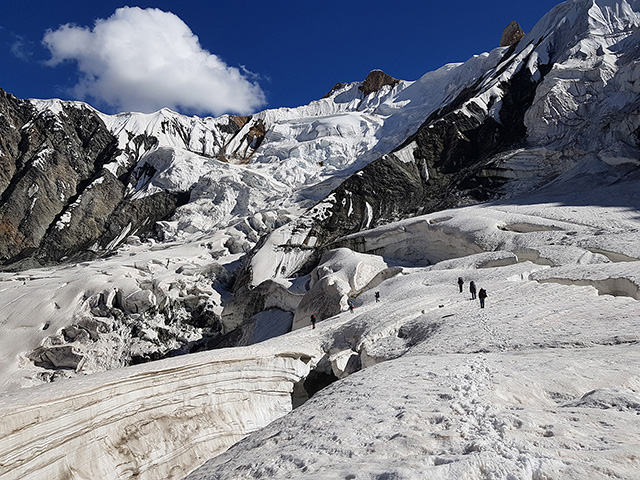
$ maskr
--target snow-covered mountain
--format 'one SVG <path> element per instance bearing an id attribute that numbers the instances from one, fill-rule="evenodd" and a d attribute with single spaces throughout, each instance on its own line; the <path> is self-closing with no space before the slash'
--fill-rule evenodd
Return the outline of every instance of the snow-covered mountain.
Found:
<path id="1" fill-rule="evenodd" d="M 17 146 L 9 157 L 16 160 L 7 174 L 6 210 L 16 211 L 10 225 L 29 241 L 17 242 L 14 235 L 2 238 L 6 252 L 2 258 L 8 264 L 27 257 L 45 263 L 88 251 L 97 253 L 111 250 L 128 235 L 143 233 L 156 225 L 148 220 L 162 220 L 162 234 L 168 238 L 183 237 L 185 233 L 209 233 L 242 221 L 242 228 L 230 233 L 237 242 L 253 244 L 266 229 L 286 223 L 322 198 L 348 176 L 404 141 L 430 115 L 499 61 L 500 51 L 481 55 L 461 65 L 448 65 L 414 82 L 398 81 L 376 70 L 363 82 L 335 86 L 326 97 L 304 107 L 264 111 L 250 117 L 190 118 L 165 109 L 153 114 L 103 115 L 84 104 L 49 100 L 20 101 L 6 96 L 5 130 L 13 132 Z M 92 167 L 68 185 L 46 185 L 61 155 L 60 144 L 72 142 L 68 150 L 78 151 L 97 134 L 92 128 L 86 139 L 75 123 L 101 122 L 100 135 L 117 137 L 104 149 L 87 152 L 81 159 Z M 93 205 L 98 194 L 103 197 L 101 206 L 110 220 L 87 232 L 86 221 L 96 224 Z M 36 215 L 40 229 L 20 226 Z M 46 204 L 43 213 L 31 207 Z M 64 130 L 62 140 L 56 137 Z"/>
<path id="2" fill-rule="evenodd" d="M 621 165 L 633 170 L 638 166 L 640 129 L 638 76 L 638 6 L 636 2 L 609 2 L 569 1 L 554 8 L 516 46 L 495 50 L 490 55 L 499 55 L 483 75 L 467 83 L 462 93 L 443 102 L 405 142 L 390 153 L 381 157 L 344 182 L 326 199 L 295 222 L 274 233 L 275 241 L 267 241 L 264 255 L 277 258 L 268 272 L 262 265 L 253 283 L 278 275 L 278 265 L 287 264 L 287 272 L 300 268 L 313 252 L 306 249 L 289 258 L 290 247 L 279 249 L 276 245 L 326 245 L 347 234 L 408 216 L 481 200 L 522 195 L 561 180 L 568 181 L 592 171 L 597 175 L 611 165 Z"/>
<path id="3" fill-rule="evenodd" d="M 300 108 L 269 110 L 248 117 L 190 118 L 165 109 L 154 114 L 104 115 L 86 104 L 53 100 L 20 100 L 3 92 L 0 98 L 0 257 L 7 270 L 0 274 L 0 416 L 0 477 L 5 478 L 182 478 L 211 457 L 216 457 L 188 478 L 631 478 L 640 470 L 637 454 L 639 395 L 637 302 L 640 298 L 639 196 L 640 124 L 640 0 L 571 0 L 557 6 L 516 43 L 431 72 L 416 81 L 401 81 L 374 70 L 365 81 L 337 85 L 323 98 Z M 470 279 L 490 293 L 484 310 L 465 293 Z M 457 277 L 465 278 L 465 292 L 458 292 Z M 312 313 L 320 319 L 316 329 L 309 327 Z M 231 444 L 256 431 L 220 456 Z"/>
<path id="4" fill-rule="evenodd" d="M 326 97 L 307 106 L 261 112 L 251 117 L 189 118 L 165 109 L 154 114 L 103 115 L 86 104 L 53 100 L 22 101 L 4 94 L 2 130 L 8 132 L 6 146 L 7 165 L 2 206 L 4 228 L 0 230 L 0 255 L 9 269 L 18 271 L 44 264 L 90 260 L 143 238 L 153 242 L 196 241 L 206 246 L 206 258 L 196 261 L 201 278 L 180 275 L 165 281 L 121 282 L 103 291 L 99 288 L 83 294 L 85 305 L 65 314 L 57 307 L 43 323 L 53 327 L 13 346 L 40 367 L 39 378 L 70 374 L 58 367 L 75 368 L 82 362 L 84 371 L 115 367 L 186 351 L 238 343 L 225 337 L 244 336 L 242 324 L 259 312 L 261 289 L 238 298 L 257 298 L 250 309 L 229 302 L 230 291 L 243 287 L 242 274 L 237 282 L 236 259 L 252 250 L 267 233 L 290 223 L 336 188 L 343 180 L 406 139 L 424 119 L 453 98 L 501 58 L 501 50 L 475 57 L 464 64 L 447 65 L 415 82 L 400 81 L 374 70 L 364 82 L 334 86 Z M 108 329 L 118 334 L 89 335 L 90 343 L 81 347 L 74 334 L 58 339 L 59 332 L 77 331 L 80 324 L 101 325 L 105 317 L 117 319 Z M 141 331 L 151 331 L 154 341 L 137 339 Z M 107 359 L 95 360 L 114 348 L 117 353 Z M 174 262 L 154 259 L 166 267 Z M 134 262 L 144 270 L 151 270 L 141 262 Z M 172 326 L 160 334 L 160 325 Z M 12 309 L 30 308 L 18 303 Z M 69 354 L 71 346 L 78 354 Z"/>

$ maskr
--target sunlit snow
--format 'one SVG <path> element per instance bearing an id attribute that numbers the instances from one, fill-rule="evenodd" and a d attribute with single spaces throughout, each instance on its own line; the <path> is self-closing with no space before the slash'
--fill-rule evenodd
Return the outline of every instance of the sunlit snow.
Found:
<path id="1" fill-rule="evenodd" d="M 637 479 L 640 471 L 640 315 L 640 207 L 637 147 L 639 68 L 636 56 L 624 53 L 637 47 L 640 1 L 574 0 L 557 5 L 513 50 L 499 48 L 362 98 L 357 84 L 348 84 L 308 106 L 270 110 L 249 117 L 187 118 L 167 109 L 151 114 L 100 115 L 127 153 L 105 168 L 115 174 L 131 161 L 139 168 L 129 194 L 139 198 L 158 191 L 189 192 L 190 201 L 160 225 L 165 242 L 131 236 L 130 225 L 114 239 L 112 255 L 92 262 L 0 274 L 0 477 L 11 479 L 245 479 L 249 478 L 541 480 L 546 479 Z M 292 277 L 309 259 L 318 239 L 311 235 L 314 219 L 326 218 L 337 198 L 330 190 L 370 162 L 400 146 L 431 114 L 448 105 L 473 83 L 480 93 L 459 105 L 461 117 L 485 116 L 501 122 L 502 83 L 525 67 L 538 79 L 553 57 L 554 66 L 544 76 L 524 117 L 527 139 L 523 144 L 497 154 L 493 167 L 513 181 L 502 200 L 431 213 L 341 237 L 340 248 L 327 251 L 312 272 Z M 246 294 L 264 289 L 262 309 L 248 320 L 232 311 L 222 335 L 248 321 L 238 347 L 189 354 L 124 368 L 125 360 L 158 344 L 158 334 L 181 336 L 171 348 L 200 341 L 204 329 L 194 325 L 180 329 L 144 312 L 203 303 L 218 316 L 230 305 L 231 289 L 217 284 L 236 275 L 243 260 L 253 269 Z M 69 108 L 92 108 L 78 103 L 32 100 L 36 112 L 57 119 Z M 137 335 L 124 335 L 118 322 L 99 311 L 117 304 L 135 324 Z M 468 292 L 471 280 L 488 294 L 484 309 Z M 403 162 L 414 162 L 415 143 L 393 153 Z M 65 336 L 83 334 L 91 341 L 81 345 L 65 341 Z M 63 229 L 73 213 L 66 213 L 55 226 Z M 261 144 L 253 132 L 265 130 Z"/>

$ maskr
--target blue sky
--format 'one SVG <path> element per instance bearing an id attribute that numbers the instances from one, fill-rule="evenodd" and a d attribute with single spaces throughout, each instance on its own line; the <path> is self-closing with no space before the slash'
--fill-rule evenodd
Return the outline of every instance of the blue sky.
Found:
<path id="1" fill-rule="evenodd" d="M 21 98 L 58 98 L 87 101 L 106 113 L 128 110 L 152 111 L 165 105 L 186 114 L 219 115 L 224 112 L 245 114 L 268 108 L 300 106 L 325 95 L 336 82 L 362 81 L 372 69 L 381 69 L 399 79 L 414 80 L 446 63 L 462 61 L 498 46 L 503 28 L 514 19 L 528 32 L 545 13 L 560 2 L 556 0 L 481 2 L 474 0 L 427 1 L 423 0 L 365 1 L 194 1 L 188 0 L 127 3 L 110 1 L 64 0 L 23 0 L 5 4 L 0 19 L 0 87 Z"/>

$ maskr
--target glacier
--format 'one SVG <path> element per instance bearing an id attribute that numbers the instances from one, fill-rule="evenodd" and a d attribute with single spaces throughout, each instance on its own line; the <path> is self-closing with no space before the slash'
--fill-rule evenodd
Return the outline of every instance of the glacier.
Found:
<path id="1" fill-rule="evenodd" d="M 315 282 L 300 300 L 300 317 L 293 332 L 252 345 L 187 355 L 4 393 L 0 398 L 4 418 L 0 469 L 7 478 L 92 478 L 99 472 L 100 478 L 181 478 L 209 457 L 229 449 L 186 478 L 320 478 L 335 477 L 372 478 L 387 473 L 406 478 L 480 478 L 490 472 L 498 478 L 553 475 L 568 478 L 633 478 L 637 470 L 638 352 L 637 300 L 640 287 L 640 247 L 628 243 L 638 236 L 637 202 L 631 206 L 627 192 L 638 186 L 637 179 L 622 189 L 602 188 L 593 203 L 625 203 L 625 207 L 565 204 L 530 203 L 526 205 L 507 203 L 484 204 L 430 214 L 361 233 L 372 250 L 392 248 L 395 265 L 382 264 L 380 256 L 343 249 L 327 256 L 311 275 Z M 290 413 L 296 401 L 296 387 L 313 371 L 337 380 Z M 487 289 L 489 294 L 485 310 L 456 287 L 458 275 Z M 465 254 L 452 244 L 447 254 L 438 244 L 425 241 L 436 231 L 446 231 L 462 245 L 483 245 L 479 254 L 472 247 Z M 324 308 L 342 310 L 329 316 L 320 315 L 316 330 L 303 312 L 322 312 Z M 108 260 L 111 272 L 125 267 L 129 256 L 123 253 Z M 72 267 L 87 279 L 95 276 L 89 264 Z M 598 249 L 599 237 L 605 237 L 613 261 Z M 353 314 L 338 302 L 353 298 L 356 306 Z M 72 276 L 67 274 L 48 281 L 61 285 Z M 291 308 L 274 296 L 272 308 Z M 439 260 L 426 262 L 433 244 Z M 78 444 L 78 460 L 68 453 Z M 611 253 L 618 251 L 628 256 L 622 261 Z M 381 291 L 381 301 L 376 304 L 373 292 Z"/>
<path id="2" fill-rule="evenodd" d="M 638 90 L 640 3 L 636 0 L 569 0 L 552 9 L 519 43 L 444 66 L 415 81 L 394 80 L 365 95 L 362 82 L 338 84 L 327 96 L 306 106 L 269 110 L 245 117 L 189 118 L 167 109 L 151 114 L 104 115 L 86 104 L 30 99 L 35 112 L 61 128 L 70 109 L 91 109 L 115 137 L 118 153 L 59 216 L 53 228 L 69 229 L 84 202 L 118 178 L 127 178 L 125 197 L 140 200 L 161 193 L 188 194 L 188 201 L 158 223 L 158 235 L 142 235 L 134 223 L 123 223 L 107 247 L 95 244 L 96 259 L 0 272 L 0 477 L 9 479 L 186 478 L 191 480 L 256 478 L 451 479 L 637 478 L 640 396 L 637 302 L 640 298 L 639 183 L 640 94 Z M 419 211 L 409 204 L 409 187 L 400 184 L 398 197 L 383 191 L 378 199 L 361 194 L 387 180 L 380 175 L 389 165 L 405 169 L 420 188 L 458 187 L 447 201 Z M 489 292 L 484 309 L 466 292 L 470 280 Z M 56 158 L 43 148 L 32 168 L 45 171 Z M 36 182 L 28 195 L 32 209 L 43 196 Z M 471 169 L 478 184 L 454 176 Z M 472 194 L 493 187 L 483 202 Z M 456 278 L 465 278 L 465 292 L 458 292 Z M 479 163 L 469 163 L 476 146 Z M 320 320 L 312 330 L 310 315 Z"/>

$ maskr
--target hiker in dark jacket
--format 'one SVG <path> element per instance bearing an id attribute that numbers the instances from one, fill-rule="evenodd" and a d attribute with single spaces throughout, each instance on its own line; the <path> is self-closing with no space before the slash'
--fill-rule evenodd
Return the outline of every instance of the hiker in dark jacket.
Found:
<path id="1" fill-rule="evenodd" d="M 380 293 L 381 292 L 377 291 L 375 293 L 375 301 L 378 302 L 379 302 L 380 298 Z"/>
<path id="2" fill-rule="evenodd" d="M 474 282 L 475 281 L 471 281 L 469 285 L 469 289 L 471 294 L 471 299 L 476 299 L 476 286 Z"/>
<path id="3" fill-rule="evenodd" d="M 312 329 L 315 329 L 316 325 L 316 323 L 317 319 L 315 314 L 313 314 L 312 316 L 311 314 L 311 319 Z"/>
<path id="4" fill-rule="evenodd" d="M 459 277 L 458 280 L 459 290 L 461 294 L 463 291 L 463 287 L 464 281 L 462 277 Z"/>
<path id="5" fill-rule="evenodd" d="M 484 308 L 485 302 L 486 297 L 487 299 L 487 293 L 485 289 L 483 288 L 481 288 L 478 293 L 478 297 L 480 302 L 480 307 L 483 308 Z"/>

